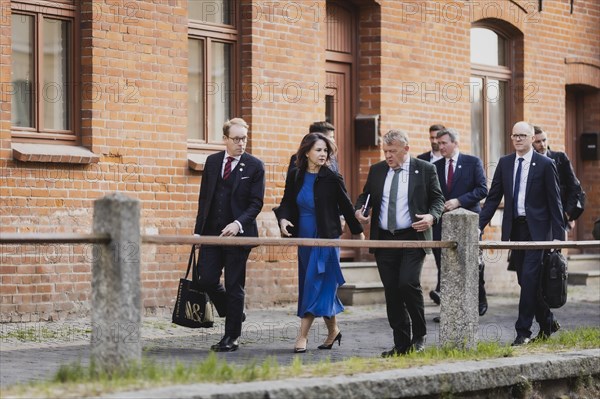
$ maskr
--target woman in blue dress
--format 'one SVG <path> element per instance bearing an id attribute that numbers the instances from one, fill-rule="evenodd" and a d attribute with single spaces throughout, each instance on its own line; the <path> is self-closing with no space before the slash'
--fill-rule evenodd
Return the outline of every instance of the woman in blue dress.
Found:
<path id="1" fill-rule="evenodd" d="M 354 215 L 354 209 L 347 192 L 341 175 L 328 168 L 327 164 L 335 152 L 335 144 L 320 133 L 310 133 L 304 137 L 297 153 L 296 169 L 287 175 L 284 195 L 280 205 L 276 212 L 282 235 L 286 237 L 293 236 L 303 238 L 328 238 L 337 239 L 343 234 L 339 215 L 343 215 L 352 233 L 362 235 L 362 227 Z M 331 349 L 336 340 L 340 345 L 342 335 L 337 324 L 336 317 L 344 308 L 337 295 L 337 288 L 345 283 L 341 270 L 339 259 L 339 247 L 298 247 L 299 288 L 298 315 L 301 319 L 300 331 L 295 344 L 294 352 L 301 353 L 306 351 L 309 331 L 315 317 L 323 317 L 328 330 L 328 336 L 319 349 Z"/>

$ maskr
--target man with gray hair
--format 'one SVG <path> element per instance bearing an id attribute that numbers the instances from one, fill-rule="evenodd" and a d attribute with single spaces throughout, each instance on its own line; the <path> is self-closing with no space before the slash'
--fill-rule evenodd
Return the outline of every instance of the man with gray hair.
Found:
<path id="1" fill-rule="evenodd" d="M 456 130 L 449 128 L 440 130 L 437 134 L 437 141 L 442 158 L 434 163 L 442 191 L 445 197 L 444 212 L 448 212 L 460 207 L 479 214 L 481 209 L 480 203 L 487 195 L 487 184 L 482 162 L 479 158 L 459 152 L 459 135 Z M 480 251 L 479 264 L 479 315 L 483 316 L 487 310 L 487 300 L 484 285 L 484 268 L 483 257 Z M 430 293 L 430 297 L 439 304 L 440 290 L 441 249 L 434 247 L 433 251 L 438 271 L 438 282 L 435 290 Z M 441 222 L 433 226 L 433 240 L 441 240 Z M 435 317 L 434 321 L 439 321 L 439 317 Z M 437 296 L 437 300 L 433 299 Z"/>
<path id="2" fill-rule="evenodd" d="M 410 156 L 408 136 L 403 131 L 391 130 L 382 137 L 382 144 L 385 160 L 371 166 L 363 191 L 357 199 L 355 215 L 360 222 L 365 224 L 371 222 L 370 233 L 370 240 L 432 240 L 432 227 L 439 219 L 444 208 L 444 199 L 437 176 L 435 167 L 430 163 Z M 394 336 L 394 347 L 390 350 L 382 353 L 383 358 L 406 354 L 412 351 L 421 352 L 424 348 L 426 336 L 426 327 L 423 296 L 420 280 L 421 271 L 426 253 L 431 253 L 431 249 L 411 248 L 387 248 L 369 250 L 374 253 L 381 279 L 384 286 L 388 320 Z M 367 198 L 369 198 L 367 209 L 372 209 L 371 215 L 365 216 Z"/>

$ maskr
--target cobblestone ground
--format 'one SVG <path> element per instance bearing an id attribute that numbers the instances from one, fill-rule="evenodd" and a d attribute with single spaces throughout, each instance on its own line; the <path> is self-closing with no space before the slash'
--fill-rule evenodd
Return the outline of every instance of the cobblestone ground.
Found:
<path id="1" fill-rule="evenodd" d="M 268 357 L 275 357 L 280 365 L 288 364 L 297 356 L 302 356 L 303 362 L 318 362 L 328 358 L 333 362 L 352 357 L 378 357 L 382 351 L 390 349 L 392 345 L 392 336 L 383 305 L 348 307 L 338 318 L 343 337 L 340 345 L 329 351 L 316 348 L 326 337 L 326 327 L 320 319 L 312 329 L 307 354 L 293 355 L 292 350 L 299 323 L 293 307 L 262 310 L 248 310 L 248 320 L 244 323 L 240 349 L 236 352 L 218 355 L 233 364 L 242 364 L 252 361 L 261 362 Z M 51 378 L 61 365 L 77 362 L 88 364 L 91 323 L 88 318 L 56 322 L 6 324 L 0 325 L 0 387 L 35 380 Z M 170 324 L 170 313 L 143 318 L 142 333 L 144 355 L 159 362 L 170 363 L 177 361 L 188 363 L 202 360 L 208 355 L 210 345 L 219 341 L 223 330 L 223 319 L 219 319 L 212 329 L 193 330 Z M 595 282 L 587 286 L 569 286 L 569 302 L 563 308 L 553 311 L 564 332 L 583 326 L 600 327 L 600 284 Z M 508 344 L 515 338 L 514 325 L 517 316 L 518 296 L 489 296 L 489 311 L 480 320 L 478 339 L 482 341 L 495 341 Z M 431 320 L 439 314 L 439 306 L 435 306 L 426 299 L 426 315 L 428 331 L 427 346 L 438 345 L 439 325 Z M 535 322 L 533 334 L 537 334 L 537 326 Z"/>

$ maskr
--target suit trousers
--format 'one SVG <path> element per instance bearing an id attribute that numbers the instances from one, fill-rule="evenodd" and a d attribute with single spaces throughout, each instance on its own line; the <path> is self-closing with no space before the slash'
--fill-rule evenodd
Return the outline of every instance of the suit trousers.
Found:
<path id="1" fill-rule="evenodd" d="M 411 345 L 411 323 L 412 325 L 412 339 L 426 335 L 426 324 L 424 314 L 424 302 L 420 280 L 422 268 L 426 252 L 420 248 L 413 248 L 391 249 L 382 248 L 375 251 L 375 257 L 379 272 L 384 288 L 388 321 L 393 331 L 395 348 L 406 349 Z M 380 230 L 379 235 L 380 240 L 418 240 L 417 233 L 413 228 L 400 230 L 393 234 L 388 231 Z"/>
<path id="2" fill-rule="evenodd" d="M 220 316 L 225 316 L 225 335 L 235 339 L 241 335 L 243 309 L 244 311 L 246 264 L 250 250 L 244 247 L 228 246 L 216 246 L 202 245 L 200 250 L 199 267 L 198 273 L 200 280 L 200 287 L 207 292 Z M 219 282 L 224 268 L 224 277 L 225 287 Z"/>
<path id="3" fill-rule="evenodd" d="M 521 288 L 519 304 L 519 313 L 515 328 L 519 336 L 530 337 L 532 333 L 531 328 L 534 316 L 541 329 L 548 331 L 553 321 L 553 315 L 548 306 L 543 300 L 541 288 L 541 275 L 543 255 L 544 250 L 513 250 L 511 254 L 511 261 L 513 261 L 516 268 L 518 282 Z M 511 237 L 511 241 L 532 241 L 527 222 L 514 220 L 512 226 Z"/>

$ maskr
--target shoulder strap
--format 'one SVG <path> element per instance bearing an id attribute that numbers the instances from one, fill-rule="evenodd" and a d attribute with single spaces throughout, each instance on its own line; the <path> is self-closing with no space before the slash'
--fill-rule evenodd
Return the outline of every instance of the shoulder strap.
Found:
<path id="1" fill-rule="evenodd" d="M 187 270 L 185 275 L 185 279 L 187 279 L 191 268 L 192 268 L 192 281 L 198 281 L 197 274 L 197 268 L 195 267 L 197 263 L 196 256 L 196 247 L 195 243 L 192 247 L 191 252 L 189 257 Z M 194 266 L 193 268 L 191 267 Z"/>

